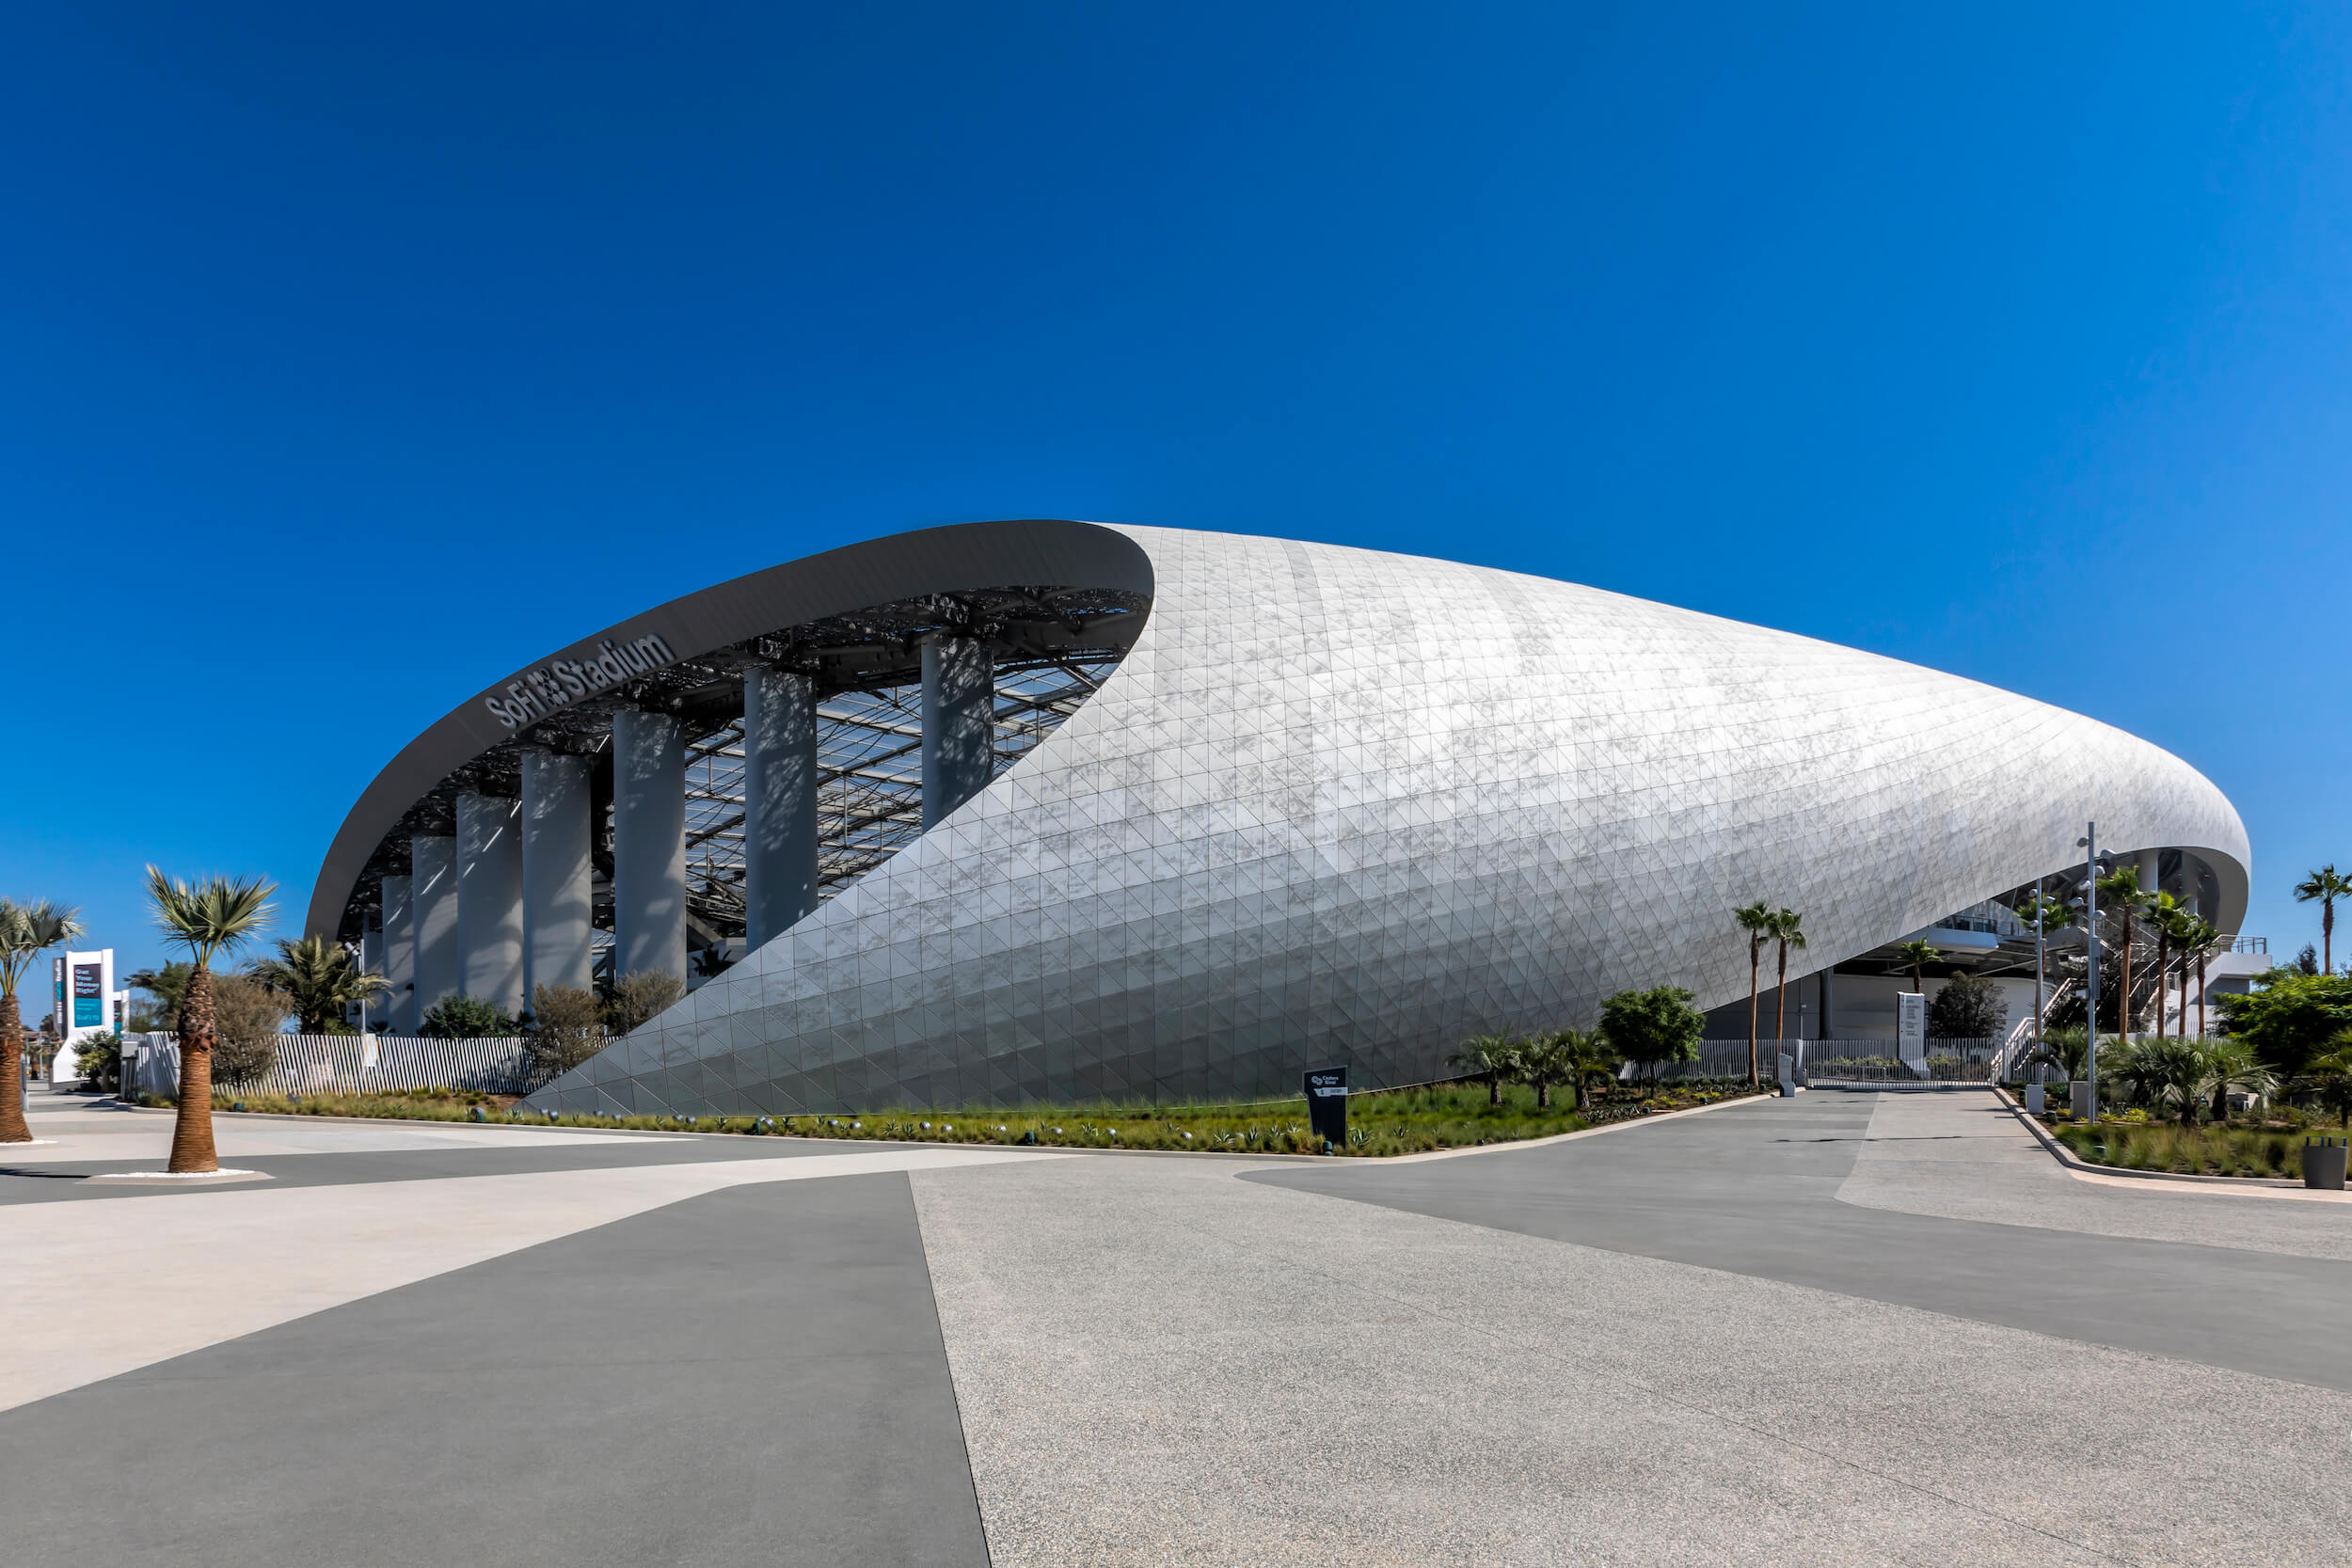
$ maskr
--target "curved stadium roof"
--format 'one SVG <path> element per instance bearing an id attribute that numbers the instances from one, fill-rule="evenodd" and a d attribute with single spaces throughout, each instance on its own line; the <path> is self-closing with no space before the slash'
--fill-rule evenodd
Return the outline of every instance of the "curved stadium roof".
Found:
<path id="1" fill-rule="evenodd" d="M 825 903 L 665 1013 L 532 1099 L 564 1110 L 716 1114 L 1294 1092 L 1302 1069 L 1345 1061 L 1361 1085 L 1427 1081 L 1469 1035 L 1589 1022 L 1615 990 L 1677 982 L 1712 1007 L 1746 994 L 1746 956 L 1727 911 L 1759 898 L 1804 911 L 1811 942 L 1792 980 L 2070 865 L 2085 817 L 2118 849 L 2169 849 L 2180 884 L 2227 931 L 2243 916 L 2249 849 L 2228 800 L 2185 762 L 2105 724 L 1978 683 L 1835 645 L 1558 581 L 1423 559 L 1263 538 L 1057 521 L 938 529 L 833 552 L 683 598 L 565 651 L 573 658 L 652 634 L 680 657 L 672 700 L 723 736 L 728 660 L 813 648 L 864 626 L 876 679 L 905 682 L 904 649 L 925 616 L 995 615 L 1041 668 L 1082 671 L 1040 705 L 1000 694 L 994 780 L 936 826 L 835 860 Z M 310 926 L 348 936 L 365 916 L 370 872 L 447 791 L 561 715 L 508 732 L 477 700 L 419 737 L 360 800 L 321 875 Z M 705 895 L 701 918 L 723 936 L 723 894 Z"/>

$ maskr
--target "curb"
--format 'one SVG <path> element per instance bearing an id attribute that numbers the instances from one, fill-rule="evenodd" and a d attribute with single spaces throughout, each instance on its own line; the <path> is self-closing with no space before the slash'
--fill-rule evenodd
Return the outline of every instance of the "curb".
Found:
<path id="1" fill-rule="evenodd" d="M 620 1133 L 649 1138 L 669 1138 L 741 1135 L 692 1132 L 655 1129 L 604 1128 L 497 1120 L 476 1123 L 465 1118 L 417 1118 L 380 1117 L 346 1117 L 324 1114 L 215 1111 L 215 1116 L 308 1124 L 329 1122 L 346 1125 L 386 1124 L 395 1126 L 443 1128 L 498 1127 L 573 1133 Z M 118 1108 L 140 1114 L 176 1117 L 175 1109 L 124 1104 Z"/>
<path id="2" fill-rule="evenodd" d="M 2255 1194 L 2279 1191 L 2305 1192 L 2301 1181 L 2289 1179 L 2221 1177 L 2200 1174 L 2147 1171 L 2086 1162 L 2042 1126 L 2005 1088 L 1995 1088 L 2002 1107 L 2013 1115 L 2054 1158 L 2073 1174 L 2211 1186 L 2220 1190 Z"/>
<path id="3" fill-rule="evenodd" d="M 1774 1101 L 1783 1098 L 1772 1091 L 1740 1096 L 1680 1110 L 1629 1117 L 1599 1126 L 1545 1137 L 1425 1151 L 1406 1155 L 1351 1161 L 1346 1164 L 1367 1169 L 1386 1168 L 1398 1164 L 1530 1149 L 1629 1130 L 1748 1103 Z"/>
<path id="4" fill-rule="evenodd" d="M 1624 1118 L 1608 1124 L 1534 1139 L 1512 1140 L 1393 1156 L 1358 1157 L 1218 1149 L 1164 1149 L 1038 1144 L 1034 1146 L 960 1145 L 934 1140 L 833 1139 L 790 1132 L 771 1134 L 809 1144 L 825 1143 L 881 1145 L 893 1148 L 995 1147 L 1044 1149 L 1066 1153 L 1133 1157 L 1206 1158 L 1233 1161 L 1295 1162 L 1329 1167 L 1386 1168 L 1394 1164 L 1534 1148 L 1641 1127 L 1750 1102 L 1778 1100 L 1781 1096 L 1770 1091 L 1732 1098 L 1680 1110 Z M 412 1127 L 516 1127 L 564 1132 L 622 1134 L 651 1139 L 723 1138 L 745 1139 L 747 1134 L 619 1128 L 601 1128 L 494 1121 L 482 1123 L 437 1118 L 358 1117 L 323 1115 L 217 1111 L 216 1116 L 294 1123 L 355 1125 L 385 1124 Z M 157 1116 L 177 1115 L 172 1109 L 123 1104 L 120 1109 Z"/>

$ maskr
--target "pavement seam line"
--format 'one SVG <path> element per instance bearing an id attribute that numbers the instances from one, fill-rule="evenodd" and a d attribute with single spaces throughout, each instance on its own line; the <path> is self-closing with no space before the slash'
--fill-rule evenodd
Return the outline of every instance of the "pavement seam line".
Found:
<path id="1" fill-rule="evenodd" d="M 977 1476 L 973 1468 L 971 1434 L 964 1417 L 960 1381 L 956 1371 L 956 1359 L 947 1342 L 946 1325 L 939 1306 L 939 1291 L 930 1254 L 931 1243 L 924 1221 L 921 1203 L 914 1191 L 914 1170 L 905 1171 L 908 1200 L 930 1300 L 934 1328 L 938 1332 L 941 1359 L 946 1371 L 950 1397 L 957 1417 L 959 1438 L 964 1452 L 964 1478 L 981 1530 L 984 1555 L 992 1565 L 997 1560 L 995 1547 L 989 1525 L 988 1510 L 979 1496 Z"/>
<path id="2" fill-rule="evenodd" d="M 1786 1436 L 1710 1406 L 1693 1402 L 1626 1376 L 1572 1365 L 1555 1354 L 1546 1353 L 1546 1357 L 1565 1370 L 1599 1378 L 1650 1397 L 1683 1411 L 1721 1421 L 1732 1428 L 1810 1453 L 1833 1465 L 1856 1471 L 1905 1490 L 1934 1498 L 1962 1511 L 2118 1563 L 2140 1565 L 2141 1560 L 2120 1556 L 2088 1543 L 2077 1541 L 1969 1501 L 1825 1450 L 1800 1439 Z M 1405 1298 L 1394 1296 L 1355 1281 L 1344 1279 L 1294 1259 L 1281 1259 L 1283 1266 L 1321 1278 L 1333 1285 L 1414 1311 L 1435 1322 L 1466 1330 L 1521 1354 L 1525 1349 L 1486 1326 L 1456 1318 Z M 1337 1196 L 1306 1192 L 1302 1196 L 1330 1197 Z M 1706 1265 L 1682 1264 L 1686 1267 L 1701 1268 Z M 1809 1290 L 1813 1287 L 1795 1286 L 1791 1289 Z M 1338 1201 L 1352 1202 L 1360 1201 L 1338 1197 Z M 1730 1271 L 1708 1270 L 1718 1274 Z M 1822 1291 L 1835 1296 L 1839 1292 Z"/>

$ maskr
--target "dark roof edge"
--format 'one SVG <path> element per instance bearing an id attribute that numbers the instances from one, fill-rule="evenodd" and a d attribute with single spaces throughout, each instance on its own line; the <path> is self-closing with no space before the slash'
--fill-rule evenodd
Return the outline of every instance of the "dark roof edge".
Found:
<path id="1" fill-rule="evenodd" d="M 1148 554 L 1137 542 L 1110 528 L 1074 520 L 1031 519 L 959 524 L 885 536 L 764 569 L 676 598 L 570 643 L 483 689 L 413 739 L 371 782 L 344 819 L 324 859 L 308 910 L 305 931 L 334 940 L 353 889 L 376 847 L 411 805 L 457 768 L 514 736 L 485 704 L 510 683 L 555 659 L 594 660 L 606 639 L 625 647 L 640 637 L 657 636 L 683 660 L 783 627 L 930 594 L 1030 584 L 1092 587 L 1151 594 L 1155 579 Z"/>

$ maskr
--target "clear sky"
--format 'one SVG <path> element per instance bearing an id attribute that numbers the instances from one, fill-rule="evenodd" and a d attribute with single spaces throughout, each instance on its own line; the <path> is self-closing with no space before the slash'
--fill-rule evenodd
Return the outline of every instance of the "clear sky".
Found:
<path id="1" fill-rule="evenodd" d="M 2194 5 L 1963 9 L 1293 4 L 743 7 L 110 5 L 20 3 L 0 9 L 0 557 L 10 570 L 8 749 L 0 778 L 0 892 L 78 903 L 126 967 L 160 957 L 135 893 L 140 865 L 268 873 L 292 926 L 343 810 L 400 744 L 495 676 L 662 598 L 843 542 L 944 521 L 1048 515 L 1269 533 L 1447 556 L 1572 579 L 1845 642 L 1977 677 L 2102 718 L 2185 756 L 2240 806 L 2257 858 L 2250 930 L 2291 952 L 2318 924 L 2285 890 L 2320 860 L 2352 865 L 2343 652 L 2352 561 L 2352 11 Z"/>

